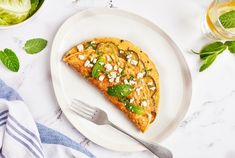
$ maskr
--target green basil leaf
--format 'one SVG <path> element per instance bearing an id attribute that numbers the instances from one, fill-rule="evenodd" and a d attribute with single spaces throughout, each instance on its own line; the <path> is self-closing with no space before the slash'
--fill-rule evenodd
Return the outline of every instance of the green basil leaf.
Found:
<path id="1" fill-rule="evenodd" d="M 119 98 L 119 102 L 120 101 L 126 105 L 124 106 L 128 109 L 127 110 L 139 115 L 142 115 L 144 113 L 144 109 L 141 107 L 137 105 L 130 103 L 130 100 L 126 98 Z"/>
<path id="2" fill-rule="evenodd" d="M 132 92 L 133 88 L 132 86 L 125 84 L 121 84 L 123 85 L 115 85 L 111 87 L 108 87 L 108 89 L 107 93 L 111 96 L 115 96 L 119 98 L 125 97 L 127 96 Z"/>
<path id="3" fill-rule="evenodd" d="M 144 110 L 142 107 L 135 105 L 131 103 L 126 104 L 125 106 L 128 110 L 129 111 L 130 111 L 136 114 L 140 115 L 144 114 L 145 111 Z"/>
<path id="4" fill-rule="evenodd" d="M 227 12 L 223 14 L 219 17 L 219 19 L 223 27 L 227 29 L 231 28 L 235 28 L 235 10 L 234 10 Z"/>
<path id="5" fill-rule="evenodd" d="M 34 38 L 36 39 L 31 39 L 27 41 L 26 42 L 24 47 L 25 51 L 29 54 L 35 54 L 43 50 L 47 45 L 47 40 L 40 38 Z"/>
<path id="6" fill-rule="evenodd" d="M 94 66 L 92 70 L 92 77 L 97 78 L 99 77 L 104 66 L 103 64 L 100 64 L 105 62 L 105 59 L 103 58 L 99 58 Z"/>
<path id="7" fill-rule="evenodd" d="M 14 52 L 10 49 L 6 48 L 6 49 L 3 50 L 5 51 L 0 51 L 0 59 L 2 62 L 6 67 L 7 68 L 12 71 L 14 72 L 18 72 L 20 66 L 18 58 Z"/>
<path id="8" fill-rule="evenodd" d="M 201 72 L 208 68 L 215 60 L 217 56 L 217 54 L 213 54 L 213 55 L 208 56 L 204 61 L 203 65 L 200 67 L 199 71 Z"/>
<path id="9" fill-rule="evenodd" d="M 226 45 L 228 46 L 228 50 L 232 53 L 235 53 L 235 41 L 226 41 L 225 44 Z"/>

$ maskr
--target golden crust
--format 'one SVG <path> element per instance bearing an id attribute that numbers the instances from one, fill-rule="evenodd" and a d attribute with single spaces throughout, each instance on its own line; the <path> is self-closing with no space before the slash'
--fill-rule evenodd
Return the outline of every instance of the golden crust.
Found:
<path id="1" fill-rule="evenodd" d="M 79 44 L 85 47 L 84 49 L 79 51 L 77 47 L 72 48 L 63 56 L 63 61 L 69 65 L 78 72 L 90 82 L 94 85 L 105 95 L 107 99 L 127 115 L 130 120 L 135 124 L 140 131 L 144 132 L 148 127 L 156 118 L 159 100 L 159 75 L 157 69 L 147 55 L 139 48 L 134 45 L 129 41 L 123 40 L 116 38 L 112 38 L 107 37 L 103 38 L 96 38 L 91 40 L 87 40 Z M 135 91 L 128 96 L 129 99 L 133 98 L 136 104 L 140 105 L 144 97 L 148 104 L 142 108 L 146 111 L 142 115 L 138 115 L 134 113 L 126 108 L 124 103 L 119 101 L 118 97 L 111 96 L 107 93 L 108 87 L 119 84 L 115 82 L 110 82 L 108 77 L 106 77 L 101 82 L 98 78 L 90 77 L 92 71 L 92 67 L 85 65 L 86 60 L 96 59 L 100 56 L 99 51 L 97 54 L 97 50 L 102 50 L 102 57 L 110 56 L 112 61 L 109 63 L 115 66 L 116 64 L 123 68 L 125 72 L 125 77 L 121 77 L 120 83 L 124 82 L 125 78 L 130 78 L 131 75 L 135 77 L 136 85 L 132 85 L 136 91 Z M 123 51 L 131 52 L 133 60 L 139 61 L 137 65 L 130 64 L 132 59 L 131 60 L 125 59 L 127 56 L 121 58 L 120 50 Z M 94 41 L 96 49 L 91 47 L 86 45 L 92 41 Z M 144 71 L 145 73 L 144 77 L 140 79 L 137 77 L 139 73 Z M 78 56 L 81 55 L 86 57 L 82 61 Z M 142 88 L 138 94 L 137 89 L 142 87 Z M 109 46 L 105 45 L 108 43 Z"/>

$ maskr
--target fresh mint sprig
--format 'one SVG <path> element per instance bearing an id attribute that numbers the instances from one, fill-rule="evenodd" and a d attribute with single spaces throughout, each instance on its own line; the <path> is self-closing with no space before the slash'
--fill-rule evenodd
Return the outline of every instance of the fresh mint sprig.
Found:
<path id="1" fill-rule="evenodd" d="M 40 38 L 35 38 L 33 39 L 27 40 L 25 44 L 24 48 L 27 54 L 35 54 L 43 50 L 47 45 L 47 40 Z"/>
<path id="2" fill-rule="evenodd" d="M 199 55 L 201 60 L 203 61 L 203 63 L 199 70 L 199 72 L 201 72 L 208 68 L 215 60 L 218 56 L 218 55 L 222 53 L 228 48 L 228 49 L 231 53 L 235 53 L 235 41 L 226 41 L 225 43 L 219 42 L 214 42 L 207 45 L 203 47 L 200 51 L 201 52 L 196 52 L 192 50 L 193 53 Z"/>
<path id="3" fill-rule="evenodd" d="M 220 22 L 225 29 L 235 28 L 235 10 L 234 10 L 227 12 L 223 14 L 219 17 Z"/>
<path id="4" fill-rule="evenodd" d="M 18 72 L 20 67 L 20 63 L 18 58 L 15 52 L 10 49 L 6 48 L 2 51 L 0 51 L 0 60 L 3 64 L 5 67 L 14 72 Z M 27 41 L 26 42 L 24 48 L 27 54 L 34 54 L 38 53 L 44 49 L 47 45 L 47 40 L 40 38 L 34 38 L 36 39 L 31 39 Z"/>
<path id="5" fill-rule="evenodd" d="M 15 52 L 10 49 L 7 48 L 2 51 L 0 51 L 0 59 L 5 67 L 14 72 L 18 72 L 20 66 L 18 58 L 15 53 Z"/>
<path id="6" fill-rule="evenodd" d="M 226 45 L 228 46 L 228 50 L 232 53 L 235 53 L 235 41 L 226 41 L 225 44 Z"/>

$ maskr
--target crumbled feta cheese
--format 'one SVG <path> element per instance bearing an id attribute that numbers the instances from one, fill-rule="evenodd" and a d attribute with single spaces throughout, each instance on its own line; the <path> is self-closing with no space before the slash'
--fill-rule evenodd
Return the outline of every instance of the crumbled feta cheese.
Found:
<path id="1" fill-rule="evenodd" d="M 96 57 L 95 60 L 94 58 L 92 62 L 94 63 L 98 62 L 97 61 Z"/>
<path id="2" fill-rule="evenodd" d="M 93 67 L 93 64 L 89 61 L 91 60 L 86 60 L 85 64 L 84 62 L 84 67 Z"/>
<path id="3" fill-rule="evenodd" d="M 132 56 L 132 54 L 130 54 L 125 57 L 128 59 L 130 59 Z"/>
<path id="4" fill-rule="evenodd" d="M 114 67 L 115 72 L 116 71 L 118 70 L 118 66 L 116 64 Z"/>
<path id="5" fill-rule="evenodd" d="M 115 82 L 118 83 L 120 82 L 120 77 L 118 77 L 120 76 L 116 77 Z"/>
<path id="6" fill-rule="evenodd" d="M 99 62 L 99 63 L 102 67 L 104 64 L 103 62 Z"/>
<path id="7" fill-rule="evenodd" d="M 95 41 L 91 41 L 91 44 L 95 44 L 97 42 Z"/>
<path id="8" fill-rule="evenodd" d="M 133 103 L 134 102 L 134 98 L 131 98 L 130 101 L 130 103 Z"/>
<path id="9" fill-rule="evenodd" d="M 111 58 L 108 54 L 106 57 L 107 61 L 111 61 Z"/>
<path id="10" fill-rule="evenodd" d="M 154 85 L 153 84 L 153 82 L 148 82 L 147 84 L 150 86 Z"/>
<path id="11" fill-rule="evenodd" d="M 118 68 L 118 72 L 120 73 L 124 70 L 122 68 Z"/>
<path id="12" fill-rule="evenodd" d="M 110 78 L 109 81 L 110 83 L 114 82 L 114 78 Z"/>
<path id="13" fill-rule="evenodd" d="M 156 88 L 155 87 L 151 87 L 150 90 L 154 91 Z"/>
<path id="14" fill-rule="evenodd" d="M 116 74 L 118 73 L 115 72 L 111 72 L 110 75 L 111 78 L 116 78 Z"/>
<path id="15" fill-rule="evenodd" d="M 84 48 L 83 44 L 79 44 L 78 46 L 77 44 L 77 48 L 79 52 L 83 51 L 84 49 Z"/>
<path id="16" fill-rule="evenodd" d="M 125 84 L 129 84 L 128 80 L 126 78 L 124 81 Z"/>
<path id="17" fill-rule="evenodd" d="M 84 62 L 84 67 L 88 67 L 90 63 L 89 59 L 88 61 L 87 59 L 85 63 Z"/>
<path id="18" fill-rule="evenodd" d="M 136 81 L 132 80 L 131 81 L 130 79 L 129 84 L 132 85 L 136 84 Z"/>
<path id="19" fill-rule="evenodd" d="M 138 63 L 139 62 L 135 60 L 131 60 L 130 62 L 131 64 L 136 66 Z"/>
<path id="20" fill-rule="evenodd" d="M 94 57 L 91 57 L 90 59 L 91 63 L 94 59 Z"/>
<path id="21" fill-rule="evenodd" d="M 123 50 L 119 50 L 119 53 L 123 54 L 125 52 Z"/>
<path id="22" fill-rule="evenodd" d="M 141 72 L 137 74 L 137 78 L 139 79 L 144 77 L 145 73 L 146 72 Z"/>
<path id="23" fill-rule="evenodd" d="M 100 75 L 99 78 L 100 81 L 103 81 L 105 77 L 105 75 Z"/>
<path id="24" fill-rule="evenodd" d="M 104 66 L 106 69 L 106 71 L 111 71 L 112 69 L 112 65 L 110 64 L 105 64 L 105 66 Z"/>
<path id="25" fill-rule="evenodd" d="M 146 102 L 145 100 L 141 102 L 141 106 L 146 107 L 147 105 L 147 100 Z"/>
<path id="26" fill-rule="evenodd" d="M 140 87 L 136 89 L 137 94 L 140 95 L 140 92 L 143 87 Z"/>
<path id="27" fill-rule="evenodd" d="M 78 55 L 78 57 L 80 60 L 84 60 L 85 58 L 85 56 L 83 55 Z"/>

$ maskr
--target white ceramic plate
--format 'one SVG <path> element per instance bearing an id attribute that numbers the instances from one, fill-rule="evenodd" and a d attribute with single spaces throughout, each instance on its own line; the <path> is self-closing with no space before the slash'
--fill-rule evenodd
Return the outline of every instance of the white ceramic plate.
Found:
<path id="1" fill-rule="evenodd" d="M 81 118 L 71 111 L 68 106 L 73 98 L 77 98 L 87 103 L 98 107 L 106 111 L 109 117 L 112 122 L 136 136 L 148 140 L 159 142 L 168 136 L 177 126 L 184 116 L 189 106 L 191 95 L 191 77 L 186 63 L 179 49 L 176 45 L 159 27 L 145 19 L 137 15 L 118 9 L 99 8 L 97 9 L 87 10 L 76 14 L 65 21 L 58 31 L 54 39 L 51 54 L 51 73 L 55 92 L 59 105 L 67 118 L 73 125 L 79 131 L 92 141 L 106 148 L 118 151 L 137 151 L 145 149 L 142 146 L 123 134 L 108 126 L 99 126 Z M 105 99 L 100 92 L 67 66 L 61 60 L 65 52 L 75 45 L 84 40 L 96 37 L 102 37 L 109 36 L 129 40 L 147 52 L 152 61 L 155 63 L 160 75 L 160 93 L 161 97 L 160 101 L 158 117 L 148 130 L 145 134 L 139 132 L 125 116 L 114 106 Z"/>

